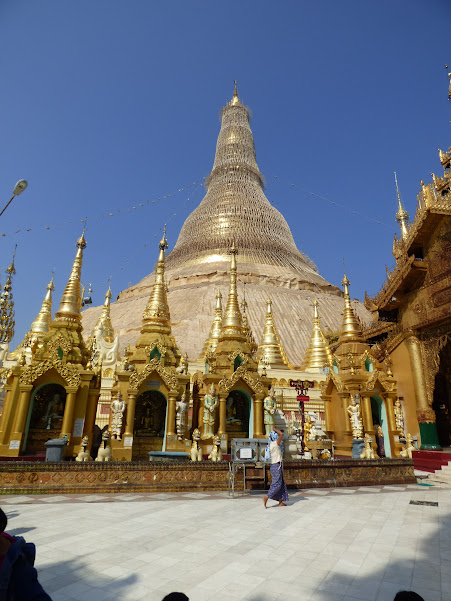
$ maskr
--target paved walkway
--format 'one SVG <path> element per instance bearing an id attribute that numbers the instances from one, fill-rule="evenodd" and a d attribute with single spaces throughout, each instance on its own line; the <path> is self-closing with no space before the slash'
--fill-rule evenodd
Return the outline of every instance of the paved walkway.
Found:
<path id="1" fill-rule="evenodd" d="M 428 601 L 451 601 L 451 488 L 411 485 L 347 489 L 320 489 L 294 492 L 286 509 L 273 505 L 264 510 L 261 495 L 248 495 L 229 499 L 225 493 L 201 493 L 29 496 L 1 497 L 0 503 L 9 517 L 8 531 L 37 544 L 37 565 L 40 580 L 54 601 L 118 601 L 133 600 L 160 601 L 169 591 L 182 590 L 194 601 L 276 601 L 301 601 L 310 599 L 320 601 L 391 601 L 399 589 L 414 589 Z M 433 503 L 438 505 L 411 504 L 411 501 Z"/>

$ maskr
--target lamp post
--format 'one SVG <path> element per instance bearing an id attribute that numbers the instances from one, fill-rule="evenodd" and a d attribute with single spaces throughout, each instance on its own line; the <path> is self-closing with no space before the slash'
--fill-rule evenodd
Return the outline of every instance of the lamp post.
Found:
<path id="1" fill-rule="evenodd" d="M 12 197 L 2 210 L 0 213 L 0 217 L 1 216 L 16 196 L 17 196 L 23 192 L 26 188 L 28 184 L 29 183 L 25 180 L 19 180 L 16 184 L 14 188 Z"/>

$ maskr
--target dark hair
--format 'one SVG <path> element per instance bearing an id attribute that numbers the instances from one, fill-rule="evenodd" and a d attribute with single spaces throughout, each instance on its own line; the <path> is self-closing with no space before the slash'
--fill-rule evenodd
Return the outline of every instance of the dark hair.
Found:
<path id="1" fill-rule="evenodd" d="M 424 601 L 423 597 L 422 597 L 417 593 L 413 591 L 399 591 L 396 595 L 394 599 L 394 601 Z"/>
<path id="2" fill-rule="evenodd" d="M 162 601 L 189 601 L 189 598 L 184 593 L 180 592 L 172 592 L 170 593 L 164 597 Z"/>
<path id="3" fill-rule="evenodd" d="M 7 524 L 7 517 L 5 513 L 4 513 L 2 509 L 0 509 L 0 533 L 3 533 L 6 528 Z"/>

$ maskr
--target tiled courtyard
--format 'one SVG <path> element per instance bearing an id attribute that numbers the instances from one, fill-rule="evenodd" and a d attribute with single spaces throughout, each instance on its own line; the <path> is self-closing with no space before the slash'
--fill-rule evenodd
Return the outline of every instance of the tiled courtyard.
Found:
<path id="1" fill-rule="evenodd" d="M 346 489 L 312 489 L 292 493 L 289 507 L 281 508 L 274 505 L 264 510 L 262 496 L 257 494 L 228 498 L 226 493 L 203 493 L 31 496 L 1 497 L 0 502 L 9 518 L 8 531 L 35 543 L 37 547 L 37 566 L 41 582 L 54 601 L 160 600 L 172 590 L 182 590 L 193 601 L 219 600 L 288 601 L 316 600 L 321 601 L 391 601 L 399 589 L 414 589 L 428 601 L 451 601 L 451 488 L 410 485 Z M 438 502 L 438 506 L 410 504 L 410 501 Z"/>

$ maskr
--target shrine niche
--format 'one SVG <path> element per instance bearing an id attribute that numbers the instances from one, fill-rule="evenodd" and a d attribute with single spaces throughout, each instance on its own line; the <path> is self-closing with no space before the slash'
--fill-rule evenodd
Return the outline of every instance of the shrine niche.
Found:
<path id="1" fill-rule="evenodd" d="M 226 432 L 231 438 L 235 438 L 239 437 L 248 438 L 252 430 L 250 422 L 251 406 L 252 401 L 249 394 L 241 390 L 232 390 L 226 400 Z"/>
<path id="2" fill-rule="evenodd" d="M 29 452 L 40 451 L 44 450 L 43 441 L 53 438 L 58 438 L 61 432 L 67 393 L 62 385 L 55 383 L 49 383 L 42 385 L 35 390 L 32 396 L 30 405 L 28 418 L 25 432 L 24 449 Z"/>
<path id="3" fill-rule="evenodd" d="M 144 392 L 137 398 L 134 422 L 134 442 L 133 459 L 148 459 L 148 451 L 159 451 L 163 450 L 163 443 L 165 435 L 167 404 L 165 396 L 161 393 L 154 390 Z"/>

